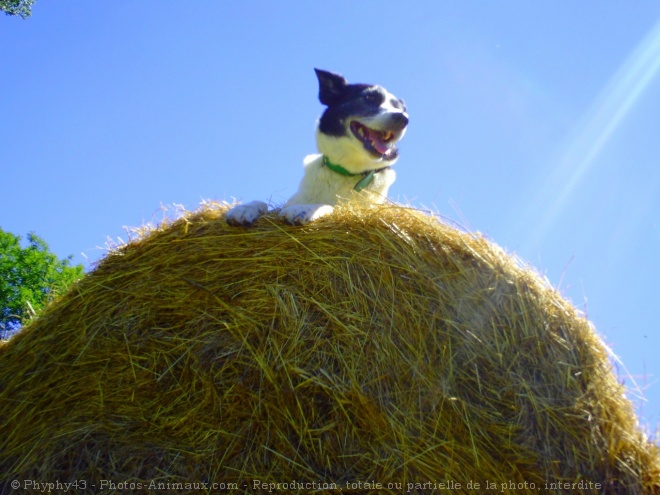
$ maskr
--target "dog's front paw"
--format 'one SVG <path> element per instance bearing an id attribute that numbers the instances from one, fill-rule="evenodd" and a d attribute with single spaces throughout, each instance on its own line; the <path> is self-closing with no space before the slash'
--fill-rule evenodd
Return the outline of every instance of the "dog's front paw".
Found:
<path id="1" fill-rule="evenodd" d="M 225 219 L 228 224 L 235 226 L 246 226 L 250 225 L 261 216 L 268 211 L 268 206 L 266 203 L 259 201 L 253 201 L 243 205 L 238 205 L 234 207 L 225 214 Z"/>
<path id="2" fill-rule="evenodd" d="M 279 217 L 289 224 L 302 225 L 316 220 L 331 213 L 335 210 L 331 205 L 323 204 L 295 204 L 281 208 L 279 213 Z"/>

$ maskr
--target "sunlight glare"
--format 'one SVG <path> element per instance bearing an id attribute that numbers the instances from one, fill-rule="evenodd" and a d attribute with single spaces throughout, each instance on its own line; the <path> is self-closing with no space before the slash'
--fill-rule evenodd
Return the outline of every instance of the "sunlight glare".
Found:
<path id="1" fill-rule="evenodd" d="M 639 102 L 644 93 L 657 74 L 660 68 L 660 21 L 658 21 L 611 79 L 585 116 L 585 125 L 560 156 L 555 173 L 546 183 L 545 191 L 537 196 L 539 204 L 551 205 L 538 223 L 535 232 L 530 238 L 528 247 L 539 244 L 555 223 L 575 191 L 597 162 L 599 156 L 608 142 L 635 104 Z"/>

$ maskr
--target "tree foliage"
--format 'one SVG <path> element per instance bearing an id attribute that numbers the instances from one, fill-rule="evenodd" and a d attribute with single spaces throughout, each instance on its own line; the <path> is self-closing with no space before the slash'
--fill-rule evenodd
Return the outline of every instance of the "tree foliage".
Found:
<path id="1" fill-rule="evenodd" d="M 56 296 L 66 291 L 72 283 L 84 274 L 83 265 L 71 265 L 72 256 L 62 260 L 50 252 L 45 241 L 32 232 L 27 235 L 28 247 L 21 247 L 20 237 L 0 229 L 0 338 L 5 337 L 17 330 L 25 321 L 39 313 L 42 308 Z"/>
<path id="2" fill-rule="evenodd" d="M 0 9 L 8 15 L 17 15 L 25 19 L 31 16 L 31 10 L 32 6 L 36 0 L 0 0 Z"/>

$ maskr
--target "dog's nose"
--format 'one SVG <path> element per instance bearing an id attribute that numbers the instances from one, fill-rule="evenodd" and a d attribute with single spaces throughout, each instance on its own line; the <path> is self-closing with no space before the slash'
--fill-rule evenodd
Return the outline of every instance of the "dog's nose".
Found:
<path id="1" fill-rule="evenodd" d="M 400 129 L 401 129 L 405 128 L 408 124 L 409 120 L 407 114 L 403 113 L 395 113 L 391 115 L 391 117 L 393 125 Z"/>

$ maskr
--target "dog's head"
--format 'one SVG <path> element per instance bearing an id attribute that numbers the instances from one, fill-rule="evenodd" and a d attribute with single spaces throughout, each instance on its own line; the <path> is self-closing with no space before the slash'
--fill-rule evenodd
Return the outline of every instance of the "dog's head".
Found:
<path id="1" fill-rule="evenodd" d="M 398 156 L 397 142 L 403 137 L 409 120 L 404 102 L 380 86 L 364 84 L 349 84 L 343 76 L 326 71 L 315 69 L 319 82 L 319 99 L 327 108 L 319 120 L 317 132 L 317 143 L 319 151 L 326 156 L 331 162 L 339 164 L 354 173 L 394 164 Z"/>

